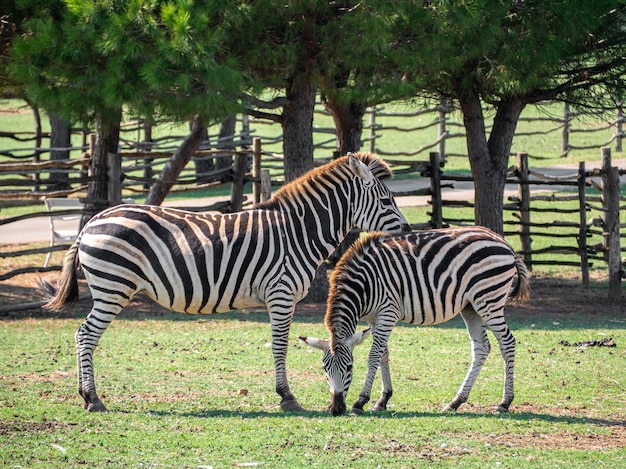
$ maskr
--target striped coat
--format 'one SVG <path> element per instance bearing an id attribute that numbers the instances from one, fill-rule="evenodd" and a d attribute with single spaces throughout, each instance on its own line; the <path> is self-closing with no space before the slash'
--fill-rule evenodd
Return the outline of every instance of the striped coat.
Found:
<path id="1" fill-rule="evenodd" d="M 76 334 L 79 390 L 89 411 L 106 410 L 96 391 L 94 380 L 93 354 L 99 339 L 115 316 L 139 293 L 143 293 L 159 304 L 177 312 L 208 314 L 266 304 L 270 318 L 277 390 L 284 410 L 301 410 L 288 385 L 285 367 L 289 330 L 296 303 L 306 295 L 318 267 L 336 248 L 355 225 L 365 230 L 407 231 L 408 227 L 389 190 L 379 178 L 391 175 L 389 167 L 377 157 L 369 154 L 358 154 L 344 157 L 315 170 L 279 190 L 273 198 L 252 210 L 231 214 L 201 214 L 156 206 L 122 205 L 103 211 L 87 223 L 65 258 L 59 289 L 45 307 L 54 310 L 77 297 L 77 268 L 81 266 L 93 298 L 93 308 Z"/>
<path id="2" fill-rule="evenodd" d="M 356 333 L 357 321 L 364 320 L 371 324 L 373 339 L 365 383 L 352 410 L 359 414 L 370 398 L 371 388 L 377 370 L 380 366 L 383 385 L 382 395 L 373 410 L 385 409 L 392 392 L 387 343 L 394 325 L 399 321 L 419 325 L 433 325 L 443 323 L 460 314 L 465 321 L 472 345 L 472 362 L 468 373 L 455 398 L 445 408 L 454 411 L 466 400 L 490 349 L 485 327 L 492 331 L 498 341 L 505 365 L 505 379 L 503 397 L 497 409 L 505 412 L 513 399 L 515 340 L 504 319 L 504 307 L 510 295 L 524 301 L 529 295 L 528 271 L 522 261 L 499 235 L 481 226 L 453 229 L 435 230 L 398 236 L 372 234 L 357 242 L 344 256 L 333 273 L 325 323 L 331 335 L 330 342 L 303 338 L 308 343 L 324 350 L 324 364 L 333 397 L 331 412 L 336 415 L 345 412 L 345 398 L 352 379 L 352 348 L 363 339 L 363 333 Z M 512 293 L 511 289 L 516 276 L 518 280 Z"/>

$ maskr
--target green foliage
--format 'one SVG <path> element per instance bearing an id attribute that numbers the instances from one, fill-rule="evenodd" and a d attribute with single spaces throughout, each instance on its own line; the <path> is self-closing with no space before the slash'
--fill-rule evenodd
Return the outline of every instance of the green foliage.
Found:
<path id="1" fill-rule="evenodd" d="M 67 0 L 65 9 L 59 5 L 60 19 L 43 15 L 31 17 L 25 25 L 32 33 L 15 42 L 13 71 L 17 79 L 25 83 L 29 95 L 37 104 L 77 121 L 93 121 L 95 115 L 106 115 L 109 111 L 128 106 L 144 116 L 158 113 L 184 120 L 201 113 L 205 118 L 218 120 L 237 108 L 236 98 L 241 86 L 241 76 L 232 57 L 225 52 L 220 22 L 225 4 L 219 2 L 159 1 L 137 0 L 130 2 Z"/>
<path id="2" fill-rule="evenodd" d="M 393 28 L 397 36 L 396 60 L 412 80 L 426 80 L 425 91 L 454 95 L 463 89 L 473 89 L 489 101 L 508 95 L 540 95 L 539 91 L 558 87 L 571 78 L 570 88 L 588 79 L 591 69 L 587 68 L 587 76 L 572 77 L 586 68 L 596 64 L 606 65 L 621 56 L 624 41 L 621 12 L 623 7 L 619 1 L 605 0 L 594 2 L 560 0 L 556 1 L 494 2 L 486 0 L 459 1 L 413 2 L 395 11 Z M 618 75 L 624 64 L 618 60 L 613 62 Z M 605 40 L 610 36 L 610 44 Z"/>

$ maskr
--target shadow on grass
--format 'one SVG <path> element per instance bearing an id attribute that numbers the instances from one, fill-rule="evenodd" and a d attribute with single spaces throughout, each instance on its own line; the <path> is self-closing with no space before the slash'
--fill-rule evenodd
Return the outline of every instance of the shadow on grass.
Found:
<path id="1" fill-rule="evenodd" d="M 146 413 L 153 415 L 168 417 L 177 416 L 196 418 L 226 418 L 245 419 L 268 418 L 291 418 L 296 417 L 337 419 L 354 418 L 375 418 L 383 420 L 393 419 L 446 418 L 464 420 L 490 419 L 495 420 L 509 420 L 521 422 L 541 421 L 546 422 L 585 425 L 591 425 L 607 427 L 626 425 L 626 420 L 617 420 L 565 415 L 555 415 L 547 413 L 523 412 L 517 412 L 513 411 L 505 414 L 490 412 L 481 413 L 477 412 L 396 412 L 391 411 L 375 412 L 367 412 L 360 416 L 349 414 L 333 418 L 327 411 L 311 411 L 287 413 L 278 411 L 274 412 L 268 411 L 232 411 L 220 409 L 212 410 L 188 412 L 164 411 L 151 411 Z"/>

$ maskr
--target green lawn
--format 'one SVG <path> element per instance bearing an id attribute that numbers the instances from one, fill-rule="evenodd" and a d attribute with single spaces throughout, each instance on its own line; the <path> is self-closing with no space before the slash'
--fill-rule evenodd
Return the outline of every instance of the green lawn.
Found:
<path id="1" fill-rule="evenodd" d="M 321 316 L 297 315 L 291 334 L 288 367 L 292 389 L 309 412 L 293 415 L 283 414 L 278 407 L 269 342 L 270 332 L 265 313 L 236 313 L 199 318 L 163 313 L 152 315 L 125 313 L 104 334 L 95 357 L 96 381 L 109 413 L 91 415 L 82 409 L 77 395 L 73 335 L 85 311 L 68 318 L 23 317 L 0 320 L 0 463 L 2 467 L 271 467 L 460 467 L 500 467 L 581 468 L 595 466 L 622 467 L 626 462 L 626 415 L 623 404 L 626 383 L 623 371 L 626 330 L 623 314 L 571 314 L 559 312 L 526 315 L 515 311 L 507 319 L 517 339 L 516 397 L 508 414 L 491 413 L 502 392 L 502 362 L 495 345 L 467 403 L 456 414 L 442 413 L 440 408 L 452 398 L 467 369 L 470 352 L 466 331 L 458 318 L 440 327 L 420 328 L 397 325 L 390 340 L 394 394 L 387 413 L 332 418 L 326 411 L 328 389 L 321 367 L 321 354 L 297 342 L 296 335 L 326 336 Z M 355 379 L 347 402 L 355 401 L 365 371 L 368 342 L 355 351 Z M 562 341 L 574 342 L 613 337 L 617 348 L 565 346 Z"/>

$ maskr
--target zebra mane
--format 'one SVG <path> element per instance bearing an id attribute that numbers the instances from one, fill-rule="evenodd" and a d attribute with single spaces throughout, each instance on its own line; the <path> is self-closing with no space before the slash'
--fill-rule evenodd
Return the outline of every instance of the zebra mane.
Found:
<path id="1" fill-rule="evenodd" d="M 392 179 L 392 171 L 389 165 L 377 155 L 365 152 L 358 152 L 353 154 L 367 166 L 375 177 L 379 179 Z M 348 157 L 343 157 L 339 160 L 345 159 L 346 162 Z"/>
<path id="2" fill-rule="evenodd" d="M 257 204 L 255 208 L 270 208 L 280 204 L 281 200 L 292 198 L 300 193 L 303 185 L 309 185 L 315 181 L 321 179 L 325 179 L 325 175 L 340 173 L 344 172 L 343 169 L 349 167 L 348 156 L 344 156 L 329 163 L 314 169 L 302 176 L 280 188 L 268 201 Z M 376 178 L 381 179 L 388 179 L 392 177 L 392 172 L 390 166 L 383 160 L 375 154 L 360 152 L 352 154 L 365 164 Z"/>
<path id="3" fill-rule="evenodd" d="M 389 233 L 381 232 L 370 232 L 360 237 L 357 241 L 352 244 L 338 262 L 333 270 L 330 280 L 330 286 L 324 324 L 330 333 L 330 350 L 334 355 L 335 351 L 335 340 L 340 329 L 346 329 L 346 325 L 352 322 L 345 318 L 345 312 L 335 309 L 335 301 L 341 293 L 340 286 L 344 284 L 353 277 L 354 273 L 352 267 L 353 261 L 369 247 L 375 245 L 378 241 L 390 237 Z M 349 331 L 350 336 L 356 331 Z"/>

